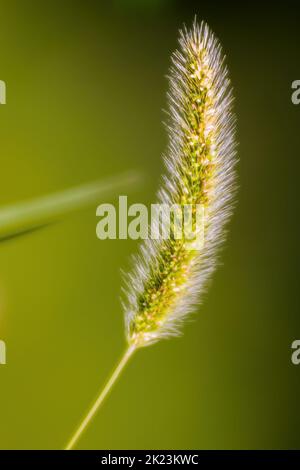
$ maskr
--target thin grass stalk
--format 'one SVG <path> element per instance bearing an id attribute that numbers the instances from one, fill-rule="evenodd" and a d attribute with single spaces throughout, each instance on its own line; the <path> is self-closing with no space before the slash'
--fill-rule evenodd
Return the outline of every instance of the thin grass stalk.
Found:
<path id="1" fill-rule="evenodd" d="M 129 346 L 122 357 L 104 388 L 101 391 L 93 406 L 91 408 L 78 427 L 64 450 L 72 450 L 76 445 L 81 436 L 87 428 L 96 414 L 99 409 L 115 383 L 121 374 L 126 365 L 136 349 L 134 346 Z"/>
<path id="2" fill-rule="evenodd" d="M 87 207 L 98 202 L 100 197 L 108 196 L 131 186 L 135 187 L 141 182 L 141 175 L 135 171 L 131 171 L 122 174 L 93 182 L 80 185 L 31 200 L 9 205 L 0 209 L 0 241 L 35 229 L 59 220 L 73 212 Z"/>

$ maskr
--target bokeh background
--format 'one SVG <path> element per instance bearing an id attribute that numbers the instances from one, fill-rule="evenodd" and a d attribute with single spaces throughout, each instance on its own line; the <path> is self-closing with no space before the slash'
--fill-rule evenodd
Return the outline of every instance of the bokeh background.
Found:
<path id="1" fill-rule="evenodd" d="M 195 14 L 206 20 L 219 37 L 226 52 L 235 90 L 240 162 L 238 203 L 222 258 L 223 264 L 215 275 L 202 307 L 185 327 L 183 336 L 140 351 L 133 359 L 79 445 L 82 449 L 205 449 L 300 448 L 300 368 L 291 364 L 291 343 L 300 337 L 299 298 L 299 139 L 300 107 L 291 103 L 291 82 L 299 78 L 299 12 L 294 3 L 288 1 L 262 6 L 257 3 L 235 5 L 231 2 L 199 1 L 191 3 L 168 0 L 62 1 L 0 0 L 0 78 L 7 82 L 7 104 L 0 107 L 1 206 L 134 168 L 145 174 L 143 187 L 130 188 L 129 202 L 153 203 L 163 169 L 162 156 L 167 140 L 163 125 L 169 58 L 177 43 L 178 29 L 184 22 L 190 26 Z M 0 243 L 0 336 L 7 344 L 7 366 L 0 366 L 0 449 L 62 449 L 98 393 L 125 347 L 123 319 L 119 298 L 121 281 L 120 268 L 128 268 L 130 255 L 138 249 L 135 241 L 99 241 L 95 235 L 95 206 L 48 228 Z"/>

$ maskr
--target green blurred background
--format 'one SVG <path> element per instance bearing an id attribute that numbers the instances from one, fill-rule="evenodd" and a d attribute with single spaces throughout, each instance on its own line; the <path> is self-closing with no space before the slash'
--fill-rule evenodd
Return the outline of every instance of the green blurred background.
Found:
<path id="1" fill-rule="evenodd" d="M 168 0 L 115 0 L 111 2 L 0 0 L 0 78 L 7 83 L 7 105 L 0 106 L 1 204 L 22 200 L 135 168 L 146 174 L 143 188 L 130 188 L 129 202 L 153 203 L 163 169 L 162 156 L 167 140 L 163 125 L 169 58 L 177 43 L 178 29 L 184 22 L 190 26 L 195 14 L 208 22 L 223 44 L 235 89 L 240 161 L 238 203 L 222 259 L 223 264 L 217 272 L 202 306 L 185 327 L 183 336 L 140 351 L 133 360 L 78 446 L 85 449 L 141 449 L 300 448 L 300 368 L 291 364 L 291 342 L 300 338 L 299 289 L 299 137 L 300 108 L 291 103 L 291 82 L 299 78 L 299 14 L 294 3 L 286 1 L 277 6 L 239 5 L 202 1 L 191 3 Z M 128 269 L 130 255 L 136 251 L 138 243 L 131 241 L 100 241 L 95 237 L 96 219 L 94 206 L 66 220 L 30 234 L 0 244 L 0 336 L 7 344 L 7 366 L 0 366 L 0 449 L 63 448 L 125 348 L 123 318 L 119 299 L 121 281 L 120 268 Z"/>

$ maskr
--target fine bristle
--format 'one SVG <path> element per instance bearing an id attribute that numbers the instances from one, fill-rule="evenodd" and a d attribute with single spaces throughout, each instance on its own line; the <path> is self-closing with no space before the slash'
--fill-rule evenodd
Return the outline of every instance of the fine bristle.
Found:
<path id="1" fill-rule="evenodd" d="M 160 204 L 172 205 L 201 204 L 204 208 L 204 245 L 200 251 L 187 249 L 187 239 L 147 240 L 142 244 L 140 253 L 134 260 L 134 271 L 125 277 L 125 299 L 124 304 L 127 335 L 128 342 L 138 347 L 148 345 L 164 337 L 179 334 L 181 322 L 201 300 L 201 295 L 216 265 L 218 252 L 225 235 L 225 226 L 232 212 L 233 200 L 235 189 L 235 173 L 234 168 L 236 160 L 234 124 L 235 120 L 232 110 L 232 91 L 221 47 L 218 41 L 205 23 L 197 24 L 196 19 L 191 30 L 184 29 L 180 32 L 179 49 L 173 54 L 169 80 L 170 88 L 168 95 L 169 111 L 169 144 L 165 158 L 167 170 L 158 198 Z"/>

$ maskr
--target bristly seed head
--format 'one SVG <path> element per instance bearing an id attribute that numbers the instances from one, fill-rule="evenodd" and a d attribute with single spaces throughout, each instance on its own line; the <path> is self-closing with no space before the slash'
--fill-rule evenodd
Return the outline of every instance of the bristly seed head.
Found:
<path id="1" fill-rule="evenodd" d="M 235 173 L 234 168 L 236 160 L 234 128 L 235 119 L 232 113 L 232 92 L 220 44 L 204 22 L 199 26 L 195 20 L 193 27 L 190 32 L 185 28 L 180 32 L 179 49 L 172 56 L 172 65 L 170 73 L 170 90 L 168 95 L 170 122 L 168 127 L 169 135 L 169 146 L 165 160 L 168 172 L 162 188 L 159 193 L 159 202 L 170 206 L 176 204 L 180 206 L 201 204 L 204 208 L 204 245 L 201 251 L 189 250 L 189 240 L 184 237 L 178 240 L 171 231 L 170 240 L 146 240 L 141 248 L 141 253 L 135 260 L 135 269 L 133 274 L 127 275 L 125 292 L 126 296 L 125 313 L 128 343 L 140 347 L 153 343 L 163 337 L 178 334 L 180 323 L 199 301 L 199 297 L 215 267 L 218 249 L 224 239 L 224 227 L 232 211 Z"/>

